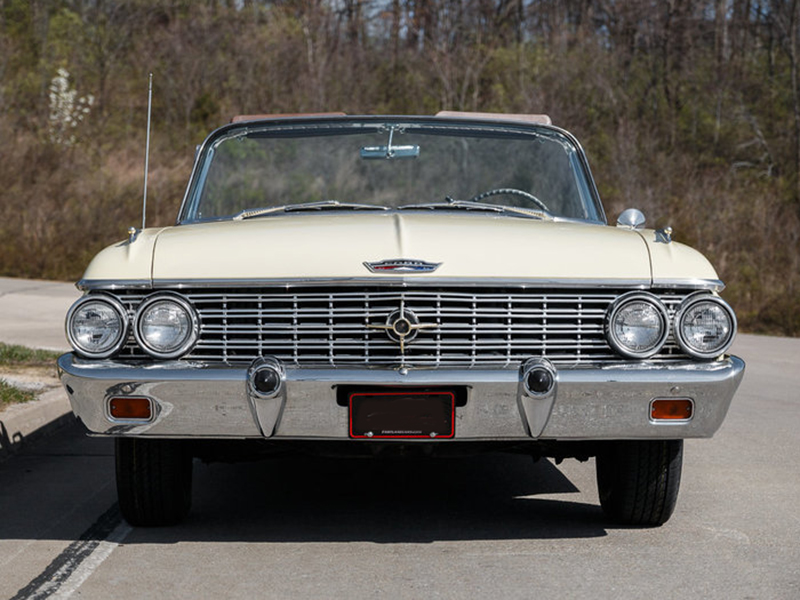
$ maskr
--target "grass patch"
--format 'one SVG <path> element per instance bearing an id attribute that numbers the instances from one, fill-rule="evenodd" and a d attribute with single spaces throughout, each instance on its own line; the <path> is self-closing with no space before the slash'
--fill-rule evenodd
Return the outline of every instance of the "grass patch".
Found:
<path id="1" fill-rule="evenodd" d="M 8 405 L 13 404 L 25 403 L 34 400 L 35 396 L 34 392 L 25 391 L 15 387 L 0 378 L 0 409 L 1 409 Z"/>
<path id="2" fill-rule="evenodd" d="M 52 367 L 60 353 L 46 350 L 33 349 L 18 345 L 11 345 L 0 342 L 0 366 L 31 367 L 37 367 L 41 366 Z"/>

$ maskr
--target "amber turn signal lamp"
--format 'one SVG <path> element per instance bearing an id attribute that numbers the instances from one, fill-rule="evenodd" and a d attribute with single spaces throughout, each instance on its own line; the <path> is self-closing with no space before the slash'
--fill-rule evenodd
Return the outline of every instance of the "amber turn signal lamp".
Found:
<path id="1" fill-rule="evenodd" d="M 109 413 L 112 418 L 122 420 L 150 420 L 152 415 L 151 401 L 147 398 L 114 397 L 109 402 Z"/>
<path id="2" fill-rule="evenodd" d="M 692 418 L 693 412 L 693 402 L 688 399 L 659 399 L 653 401 L 651 405 L 651 419 L 656 420 L 688 420 Z"/>

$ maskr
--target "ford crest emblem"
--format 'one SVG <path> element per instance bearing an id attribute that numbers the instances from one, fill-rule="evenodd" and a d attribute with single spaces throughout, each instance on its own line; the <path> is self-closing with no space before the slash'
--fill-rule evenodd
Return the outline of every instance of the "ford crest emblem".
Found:
<path id="1" fill-rule="evenodd" d="M 411 259 L 388 259 L 374 262 L 363 262 L 364 266 L 371 272 L 376 273 L 382 273 L 386 272 L 393 273 L 426 273 L 435 271 L 442 263 L 433 263 L 421 260 Z"/>

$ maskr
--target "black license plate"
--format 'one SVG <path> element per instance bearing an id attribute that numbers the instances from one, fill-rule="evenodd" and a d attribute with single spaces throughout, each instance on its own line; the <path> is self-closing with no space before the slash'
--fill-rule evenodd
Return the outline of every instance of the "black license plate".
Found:
<path id="1" fill-rule="evenodd" d="M 451 391 L 385 391 L 381 392 L 353 392 L 349 394 L 350 437 L 362 439 L 404 439 L 425 438 L 430 439 L 453 438 L 455 425 L 455 394 Z"/>

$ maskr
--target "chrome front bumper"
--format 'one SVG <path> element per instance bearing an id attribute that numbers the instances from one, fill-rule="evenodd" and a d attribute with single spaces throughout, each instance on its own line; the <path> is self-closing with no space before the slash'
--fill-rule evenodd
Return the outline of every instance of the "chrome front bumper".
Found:
<path id="1" fill-rule="evenodd" d="M 415 369 L 285 368 L 285 380 L 278 394 L 271 398 L 259 398 L 248 385 L 248 369 L 179 361 L 135 366 L 111 360 L 84 360 L 70 353 L 58 358 L 59 373 L 76 415 L 94 434 L 186 438 L 250 438 L 340 440 L 348 438 L 348 408 L 337 403 L 337 386 L 449 387 L 467 387 L 467 404 L 456 408 L 455 440 L 468 441 L 549 439 L 564 440 L 679 438 L 711 437 L 721 425 L 744 372 L 744 361 L 734 356 L 708 363 L 688 362 L 666 365 L 639 363 L 593 368 L 558 368 L 554 390 L 541 398 L 527 394 L 522 383 L 523 369 Z M 149 397 L 154 413 L 149 421 L 120 421 L 109 417 L 108 406 L 111 397 Z M 656 398 L 692 399 L 695 411 L 690 421 L 651 421 L 650 403 Z"/>

